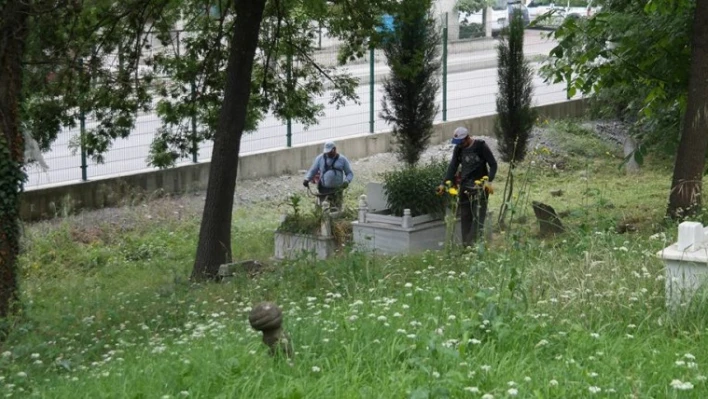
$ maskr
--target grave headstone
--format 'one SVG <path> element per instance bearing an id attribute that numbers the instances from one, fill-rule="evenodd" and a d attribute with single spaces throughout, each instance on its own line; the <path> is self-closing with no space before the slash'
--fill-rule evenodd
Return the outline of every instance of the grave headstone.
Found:
<path id="1" fill-rule="evenodd" d="M 631 137 L 627 137 L 624 142 L 624 156 L 626 157 L 633 153 L 637 148 L 637 144 L 635 139 Z M 634 156 L 633 156 L 628 159 L 625 165 L 625 169 L 627 173 L 635 173 L 639 172 L 640 166 L 636 160 Z"/>
<path id="2" fill-rule="evenodd" d="M 388 208 L 387 197 L 384 191 L 382 183 L 371 182 L 366 185 L 366 197 L 368 212 L 375 212 L 384 210 Z"/>

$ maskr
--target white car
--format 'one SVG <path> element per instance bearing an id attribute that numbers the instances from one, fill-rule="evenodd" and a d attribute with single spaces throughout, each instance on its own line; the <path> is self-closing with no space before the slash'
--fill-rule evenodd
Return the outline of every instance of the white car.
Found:
<path id="1" fill-rule="evenodd" d="M 513 9 L 517 9 L 521 10 L 526 26 L 530 21 L 529 12 L 522 3 L 523 2 L 516 0 L 518 1 L 509 1 L 506 6 L 493 6 L 491 19 L 490 21 L 492 33 L 498 33 L 509 24 L 508 23 L 509 17 Z M 482 11 L 474 13 L 459 13 L 459 21 L 461 25 L 474 23 L 481 25 L 483 22 Z"/>

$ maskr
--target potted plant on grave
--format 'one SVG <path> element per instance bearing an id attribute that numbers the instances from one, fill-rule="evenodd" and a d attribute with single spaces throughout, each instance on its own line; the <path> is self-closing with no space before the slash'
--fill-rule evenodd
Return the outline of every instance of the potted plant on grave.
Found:
<path id="1" fill-rule="evenodd" d="M 319 259 L 326 259 L 333 255 L 339 247 L 343 246 L 351 238 L 351 227 L 348 221 L 352 216 L 352 211 L 343 210 L 338 218 L 332 218 L 327 210 L 315 205 L 308 212 L 302 209 L 302 196 L 293 193 L 288 199 L 287 205 L 289 209 L 283 216 L 280 224 L 275 232 L 275 259 L 288 259 L 300 256 L 304 253 L 313 253 Z"/>

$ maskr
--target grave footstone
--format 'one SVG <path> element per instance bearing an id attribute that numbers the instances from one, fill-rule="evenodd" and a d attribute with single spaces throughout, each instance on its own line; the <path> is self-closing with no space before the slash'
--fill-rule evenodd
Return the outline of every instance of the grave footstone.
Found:
<path id="1" fill-rule="evenodd" d="M 556 211 L 549 205 L 537 201 L 533 201 L 532 206 L 535 216 L 539 222 L 540 234 L 543 236 L 558 234 L 564 231 L 563 225 Z"/>
<path id="2" fill-rule="evenodd" d="M 249 315 L 249 322 L 253 329 L 263 333 L 263 343 L 270 348 L 270 354 L 274 356 L 278 353 L 282 353 L 289 358 L 293 356 L 293 348 L 289 336 L 282 328 L 283 315 L 282 311 L 275 303 L 269 302 L 262 302 L 255 306 Z"/>

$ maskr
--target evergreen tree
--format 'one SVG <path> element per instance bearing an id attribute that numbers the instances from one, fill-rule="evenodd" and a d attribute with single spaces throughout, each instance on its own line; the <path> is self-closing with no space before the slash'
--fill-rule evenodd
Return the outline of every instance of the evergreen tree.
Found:
<path id="1" fill-rule="evenodd" d="M 502 160 L 511 163 L 505 185 L 502 204 L 499 217 L 499 222 L 503 227 L 507 209 L 513 194 L 513 181 L 515 164 L 525 159 L 528 141 L 536 118 L 536 112 L 532 108 L 533 88 L 532 84 L 533 72 L 523 54 L 524 30 L 524 22 L 520 11 L 514 10 L 509 27 L 503 32 L 501 41 L 498 46 L 498 83 L 499 89 L 496 102 L 497 114 L 495 122 L 495 134 L 498 139 L 498 147 Z"/>
<path id="2" fill-rule="evenodd" d="M 392 125 L 392 133 L 396 140 L 396 148 L 400 159 L 410 166 L 415 165 L 427 146 L 433 131 L 433 122 L 438 110 L 436 96 L 440 85 L 438 79 L 440 67 L 439 53 L 440 35 L 431 11 L 432 0 L 401 0 L 394 18 L 394 30 L 382 41 L 387 63 L 391 70 L 390 77 L 385 80 L 384 86 L 383 110 L 380 117 Z"/>
<path id="3" fill-rule="evenodd" d="M 498 83 L 499 89 L 496 101 L 497 117 L 495 123 L 495 133 L 499 141 L 499 149 L 502 160 L 506 162 L 515 163 L 523 160 L 526 154 L 528 140 L 537 114 L 532 108 L 533 88 L 533 71 L 524 56 L 523 48 L 524 40 L 524 22 L 520 11 L 515 10 L 509 27 L 503 34 L 498 47 Z"/>

